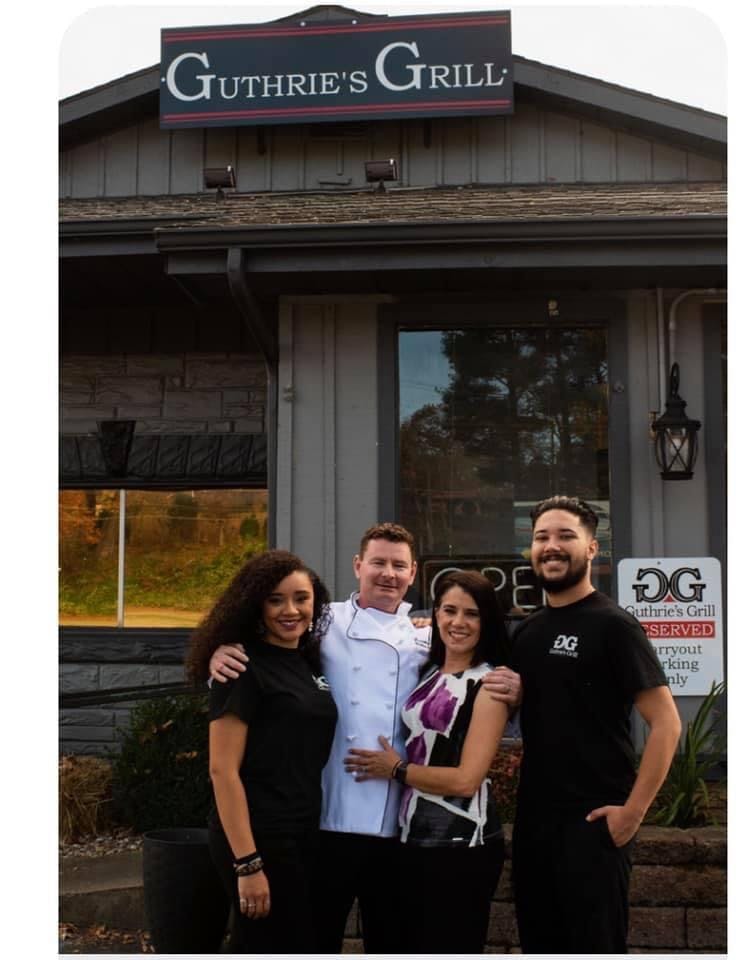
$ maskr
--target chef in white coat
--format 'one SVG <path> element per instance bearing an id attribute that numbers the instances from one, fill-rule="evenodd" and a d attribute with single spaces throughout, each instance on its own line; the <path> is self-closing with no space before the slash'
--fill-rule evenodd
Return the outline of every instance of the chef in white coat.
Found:
<path id="1" fill-rule="evenodd" d="M 402 601 L 416 574 L 415 545 L 411 532 L 394 523 L 379 523 L 366 530 L 352 564 L 360 589 L 347 600 L 331 604 L 333 619 L 321 645 L 322 666 L 338 710 L 338 721 L 330 757 L 322 775 L 323 803 L 321 822 L 322 851 L 317 870 L 317 950 L 321 953 L 341 953 L 347 917 L 355 899 L 359 902 L 365 953 L 400 953 L 399 922 L 402 908 L 398 856 L 398 810 L 401 787 L 395 780 L 369 780 L 358 782 L 345 770 L 344 759 L 351 746 L 379 750 L 379 736 L 385 736 L 399 752 L 405 753 L 401 708 L 416 684 L 429 650 L 429 627 L 416 627 L 408 616 L 411 605 Z M 222 646 L 215 652 L 210 663 L 211 677 L 223 681 L 238 674 L 247 658 L 240 648 Z M 492 695 L 512 705 L 518 703 L 521 690 L 518 675 L 504 667 L 493 673 Z"/>

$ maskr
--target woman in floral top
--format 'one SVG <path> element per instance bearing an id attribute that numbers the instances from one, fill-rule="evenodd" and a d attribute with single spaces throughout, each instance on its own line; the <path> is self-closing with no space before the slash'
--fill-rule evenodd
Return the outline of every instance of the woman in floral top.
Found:
<path id="1" fill-rule="evenodd" d="M 394 777 L 405 784 L 399 815 L 404 858 L 401 879 L 406 910 L 406 953 L 482 953 L 488 926 L 491 899 L 498 882 L 504 859 L 503 830 L 494 804 L 488 772 L 499 745 L 508 716 L 507 706 L 492 699 L 481 683 L 486 672 L 507 661 L 508 639 L 491 581 L 472 571 L 457 571 L 441 577 L 436 585 L 430 658 L 422 669 L 420 682 L 406 701 L 401 715 L 409 731 L 404 760 L 381 738 L 382 751 L 350 750 L 346 767 L 360 779 Z"/>

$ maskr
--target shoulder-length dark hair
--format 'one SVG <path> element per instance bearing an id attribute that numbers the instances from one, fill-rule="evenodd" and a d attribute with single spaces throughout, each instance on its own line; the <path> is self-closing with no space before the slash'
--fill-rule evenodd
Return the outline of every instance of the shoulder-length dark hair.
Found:
<path id="1" fill-rule="evenodd" d="M 214 651 L 221 645 L 243 644 L 260 639 L 263 634 L 263 603 L 284 578 L 295 572 L 305 572 L 311 581 L 314 597 L 312 626 L 300 637 L 299 648 L 315 673 L 320 674 L 319 644 L 330 622 L 330 594 L 320 578 L 299 557 L 285 550 L 271 550 L 252 557 L 238 572 L 210 611 L 201 621 L 192 635 L 185 663 L 187 679 L 195 685 L 206 683 L 209 675 L 209 661 Z"/>
<path id="2" fill-rule="evenodd" d="M 453 587 L 459 587 L 471 596 L 478 609 L 480 617 L 480 634 L 478 642 L 472 652 L 470 666 L 476 666 L 485 661 L 495 666 L 507 663 L 510 651 L 510 644 L 504 620 L 496 597 L 493 583 L 483 575 L 475 571 L 454 571 L 439 578 L 436 583 L 434 598 L 429 660 L 422 668 L 421 675 L 433 665 L 440 667 L 445 663 L 446 649 L 441 638 L 436 620 L 436 613 L 442 603 L 444 595 Z"/>

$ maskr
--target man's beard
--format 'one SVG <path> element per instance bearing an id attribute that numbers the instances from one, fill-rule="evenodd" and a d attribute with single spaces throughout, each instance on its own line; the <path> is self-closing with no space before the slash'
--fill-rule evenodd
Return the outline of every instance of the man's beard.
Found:
<path id="1" fill-rule="evenodd" d="M 587 557 L 583 563 L 579 562 L 577 567 L 572 566 L 570 560 L 567 571 L 562 577 L 556 578 L 546 578 L 541 572 L 535 571 L 536 578 L 538 583 L 545 592 L 549 594 L 559 593 L 570 589 L 575 586 L 583 580 L 589 567 L 590 561 Z M 539 565 L 541 570 L 542 564 Z"/>

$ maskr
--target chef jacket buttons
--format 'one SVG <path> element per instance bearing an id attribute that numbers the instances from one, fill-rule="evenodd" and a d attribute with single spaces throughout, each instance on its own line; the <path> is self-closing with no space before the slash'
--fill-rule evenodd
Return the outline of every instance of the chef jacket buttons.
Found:
<path id="1" fill-rule="evenodd" d="M 351 705 L 357 705 L 359 704 L 359 700 L 353 699 L 350 701 Z"/>

